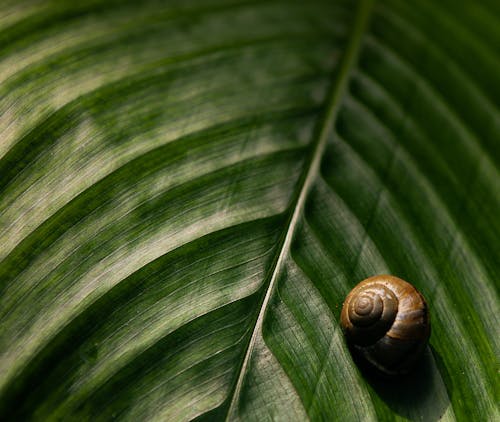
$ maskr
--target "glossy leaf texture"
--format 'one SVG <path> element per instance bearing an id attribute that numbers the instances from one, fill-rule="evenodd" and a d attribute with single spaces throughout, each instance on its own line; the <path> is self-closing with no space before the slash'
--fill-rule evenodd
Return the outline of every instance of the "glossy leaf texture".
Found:
<path id="1" fill-rule="evenodd" d="M 321 1 L 155 0 L 3 1 L 0 6 L 0 420 L 13 420 L 207 420 L 282 421 L 323 420 L 498 420 L 500 333 L 498 241 L 500 237 L 500 110 L 500 3 L 493 1 Z M 348 291 L 362 279 L 379 273 L 391 273 L 412 282 L 429 301 L 432 324 L 431 343 L 417 371 L 402 380 L 388 381 L 360 371 L 349 354 L 339 327 L 340 308 Z"/>

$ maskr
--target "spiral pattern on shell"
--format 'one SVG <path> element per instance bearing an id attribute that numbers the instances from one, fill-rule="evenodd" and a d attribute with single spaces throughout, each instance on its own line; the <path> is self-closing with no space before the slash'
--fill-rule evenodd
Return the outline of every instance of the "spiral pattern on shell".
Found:
<path id="1" fill-rule="evenodd" d="M 358 284 L 347 296 L 341 314 L 341 324 L 347 340 L 352 350 L 384 373 L 393 375 L 408 372 L 425 348 L 430 334 L 430 326 L 428 309 L 424 298 L 412 285 L 401 279 L 390 275 L 379 275 L 365 280 Z"/>

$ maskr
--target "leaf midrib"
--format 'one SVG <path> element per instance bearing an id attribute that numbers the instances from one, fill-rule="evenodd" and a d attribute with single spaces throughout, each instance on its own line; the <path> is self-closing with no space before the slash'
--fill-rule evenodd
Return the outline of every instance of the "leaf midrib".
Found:
<path id="1" fill-rule="evenodd" d="M 259 303 L 258 311 L 254 320 L 252 333 L 245 348 L 245 353 L 238 370 L 238 375 L 229 396 L 229 405 L 226 416 L 226 421 L 232 420 L 235 413 L 243 384 L 257 338 L 262 332 L 262 325 L 280 273 L 289 251 L 292 242 L 310 190 L 319 172 L 321 160 L 324 154 L 329 136 L 334 124 L 338 110 L 350 77 L 351 70 L 356 64 L 363 36 L 367 27 L 373 4 L 373 0 L 361 0 L 357 9 L 351 34 L 345 52 L 342 57 L 338 71 L 334 70 L 331 88 L 326 97 L 326 105 L 324 113 L 317 127 L 311 148 L 311 153 L 307 159 L 297 187 L 297 193 L 291 203 L 286 225 L 277 247 L 277 251 L 273 260 L 268 277 L 264 284 L 262 297 Z"/>

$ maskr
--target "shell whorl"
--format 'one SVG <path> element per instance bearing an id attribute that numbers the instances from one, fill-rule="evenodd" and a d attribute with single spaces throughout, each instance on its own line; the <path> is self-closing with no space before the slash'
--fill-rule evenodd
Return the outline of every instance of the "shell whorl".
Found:
<path id="1" fill-rule="evenodd" d="M 397 277 L 386 275 L 379 275 L 365 280 L 358 284 L 347 296 L 341 313 L 341 324 L 349 345 L 353 348 L 374 366 L 386 373 L 395 374 L 407 372 L 426 346 L 430 333 L 429 315 L 426 303 L 423 297 L 412 285 Z"/>
<path id="2" fill-rule="evenodd" d="M 384 336 L 392 325 L 396 317 L 398 309 L 398 300 L 393 291 L 386 286 L 380 283 L 366 283 L 368 284 L 359 285 L 350 293 L 346 300 L 346 312 L 342 315 L 347 328 L 346 332 L 350 340 L 359 345 L 368 345 L 373 343 Z"/>

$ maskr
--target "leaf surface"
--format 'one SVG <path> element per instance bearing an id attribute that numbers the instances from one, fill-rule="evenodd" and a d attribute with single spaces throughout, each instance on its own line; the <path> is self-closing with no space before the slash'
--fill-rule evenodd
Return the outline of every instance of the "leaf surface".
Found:
<path id="1" fill-rule="evenodd" d="M 499 134 L 500 11 L 497 2 L 373 1 L 256 2 L 220 0 L 167 1 L 37 1 L 2 2 L 0 13 L 0 420 L 70 420 L 494 420 L 499 417 L 498 358 L 499 354 L 498 241 L 500 235 Z M 380 272 L 394 274 L 413 283 L 426 297 L 431 309 L 432 337 L 417 373 L 394 384 L 360 372 L 348 352 L 338 322 L 343 299 L 358 281 Z"/>

